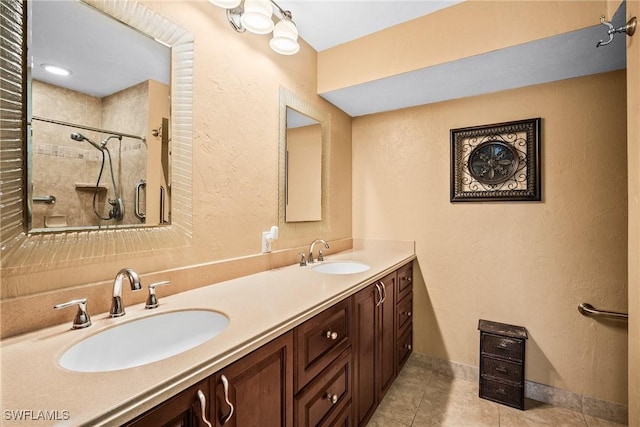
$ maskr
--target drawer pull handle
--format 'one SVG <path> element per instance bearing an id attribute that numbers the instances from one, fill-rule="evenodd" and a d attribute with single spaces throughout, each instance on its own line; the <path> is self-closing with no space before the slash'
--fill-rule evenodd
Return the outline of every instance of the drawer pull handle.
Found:
<path id="1" fill-rule="evenodd" d="M 225 375 L 221 375 L 221 380 L 223 387 L 224 395 L 224 399 L 226 403 L 230 408 L 228 415 L 221 418 L 221 425 L 224 425 L 229 422 L 229 421 L 233 415 L 234 411 L 234 407 L 232 403 L 230 402 L 229 397 L 229 384 L 227 379 Z"/>
<path id="2" fill-rule="evenodd" d="M 500 349 L 508 349 L 509 345 L 508 343 L 503 341 L 496 345 Z"/>
<path id="3" fill-rule="evenodd" d="M 503 395 L 507 396 L 506 395 L 506 392 L 504 388 L 498 388 L 496 391 L 496 393 Z"/>
<path id="4" fill-rule="evenodd" d="M 338 396 L 335 394 L 330 393 L 332 392 L 327 392 L 325 396 L 326 399 L 333 405 L 335 405 L 336 404 L 338 400 Z"/>
<path id="5" fill-rule="evenodd" d="M 332 340 L 336 340 L 338 338 L 338 334 L 337 332 L 327 331 L 326 334 L 326 338 L 328 338 Z"/>
<path id="6" fill-rule="evenodd" d="M 500 365 L 495 368 L 495 371 L 500 372 L 506 374 L 507 372 L 507 370 L 505 366 L 504 365 Z"/>
<path id="7" fill-rule="evenodd" d="M 378 295 L 379 299 L 378 301 L 375 301 L 375 296 L 374 294 L 375 307 L 378 307 L 383 301 L 382 290 L 378 282 L 376 282 L 375 285 Z"/>
<path id="8" fill-rule="evenodd" d="M 204 394 L 201 390 L 198 389 L 197 394 L 198 398 L 200 402 L 201 410 L 201 416 L 202 420 L 208 427 L 212 427 L 212 424 L 207 420 L 206 415 L 206 398 Z"/>

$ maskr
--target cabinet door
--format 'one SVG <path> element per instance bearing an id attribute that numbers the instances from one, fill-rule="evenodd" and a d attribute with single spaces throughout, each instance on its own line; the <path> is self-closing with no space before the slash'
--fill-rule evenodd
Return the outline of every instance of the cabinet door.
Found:
<path id="1" fill-rule="evenodd" d="M 126 427 L 207 427 L 205 420 L 210 421 L 210 414 L 214 412 L 210 407 L 211 401 L 208 397 L 209 390 L 208 379 L 193 386 L 173 397 L 129 423 L 125 424 Z"/>
<path id="2" fill-rule="evenodd" d="M 215 396 L 215 420 L 216 426 L 242 427 L 249 426 L 272 427 L 284 427 L 293 425 L 293 332 L 288 332 L 216 373 L 211 386 L 212 390 L 211 394 Z"/>
<path id="3" fill-rule="evenodd" d="M 356 293 L 354 298 L 356 331 L 354 338 L 355 366 L 354 378 L 355 382 L 354 393 L 354 413 L 356 425 L 364 425 L 373 413 L 376 406 L 376 389 L 375 385 L 376 367 L 376 317 L 377 305 L 382 298 L 376 285 L 371 285 Z"/>
<path id="4" fill-rule="evenodd" d="M 376 372 L 378 376 L 376 383 L 376 399 L 379 404 L 382 398 L 393 382 L 395 378 L 396 336 L 395 334 L 396 330 L 395 324 L 396 316 L 395 311 L 396 273 L 394 272 L 379 281 L 383 291 L 383 301 L 379 304 L 377 313 L 377 363 Z"/>

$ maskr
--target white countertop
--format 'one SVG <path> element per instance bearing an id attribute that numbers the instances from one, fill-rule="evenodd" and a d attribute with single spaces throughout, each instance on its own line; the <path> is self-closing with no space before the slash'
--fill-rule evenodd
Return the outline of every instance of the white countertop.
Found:
<path id="1" fill-rule="evenodd" d="M 93 326 L 80 330 L 70 330 L 70 323 L 48 328 L 2 341 L 0 348 L 1 365 L 2 411 L 0 425 L 76 426 L 81 425 L 118 425 L 137 416 L 198 381 L 205 378 L 271 340 L 415 258 L 412 244 L 405 242 L 369 249 L 354 249 L 325 257 L 324 263 L 341 260 L 359 261 L 372 267 L 365 272 L 346 275 L 321 274 L 311 270 L 317 263 L 302 267 L 295 265 L 238 278 L 159 299 L 160 308 L 146 311 L 143 304 L 126 307 L 126 315 L 112 320 L 106 313 L 92 314 Z M 102 373 L 84 373 L 67 371 L 58 365 L 58 358 L 72 345 L 113 325 L 156 314 L 186 309 L 202 309 L 219 311 L 229 317 L 229 326 L 214 338 L 192 349 L 166 359 L 138 367 Z M 20 411 L 33 421 L 14 421 L 15 411 Z M 58 420 L 35 420 L 39 416 L 52 416 Z"/>

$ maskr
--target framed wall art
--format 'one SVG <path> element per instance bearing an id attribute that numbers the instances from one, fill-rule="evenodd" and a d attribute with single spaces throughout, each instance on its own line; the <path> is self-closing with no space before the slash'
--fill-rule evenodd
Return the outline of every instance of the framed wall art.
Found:
<path id="1" fill-rule="evenodd" d="M 541 118 L 524 120 L 450 130 L 451 152 L 451 202 L 486 201 L 541 201 L 540 141 Z"/>

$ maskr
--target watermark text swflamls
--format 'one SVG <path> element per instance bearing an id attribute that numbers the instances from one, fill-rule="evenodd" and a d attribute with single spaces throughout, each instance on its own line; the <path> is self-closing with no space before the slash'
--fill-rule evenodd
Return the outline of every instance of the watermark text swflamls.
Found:
<path id="1" fill-rule="evenodd" d="M 70 411 L 66 410 L 44 410 L 22 409 L 17 409 L 13 410 L 4 410 L 3 415 L 5 421 L 63 421 L 70 420 Z"/>

